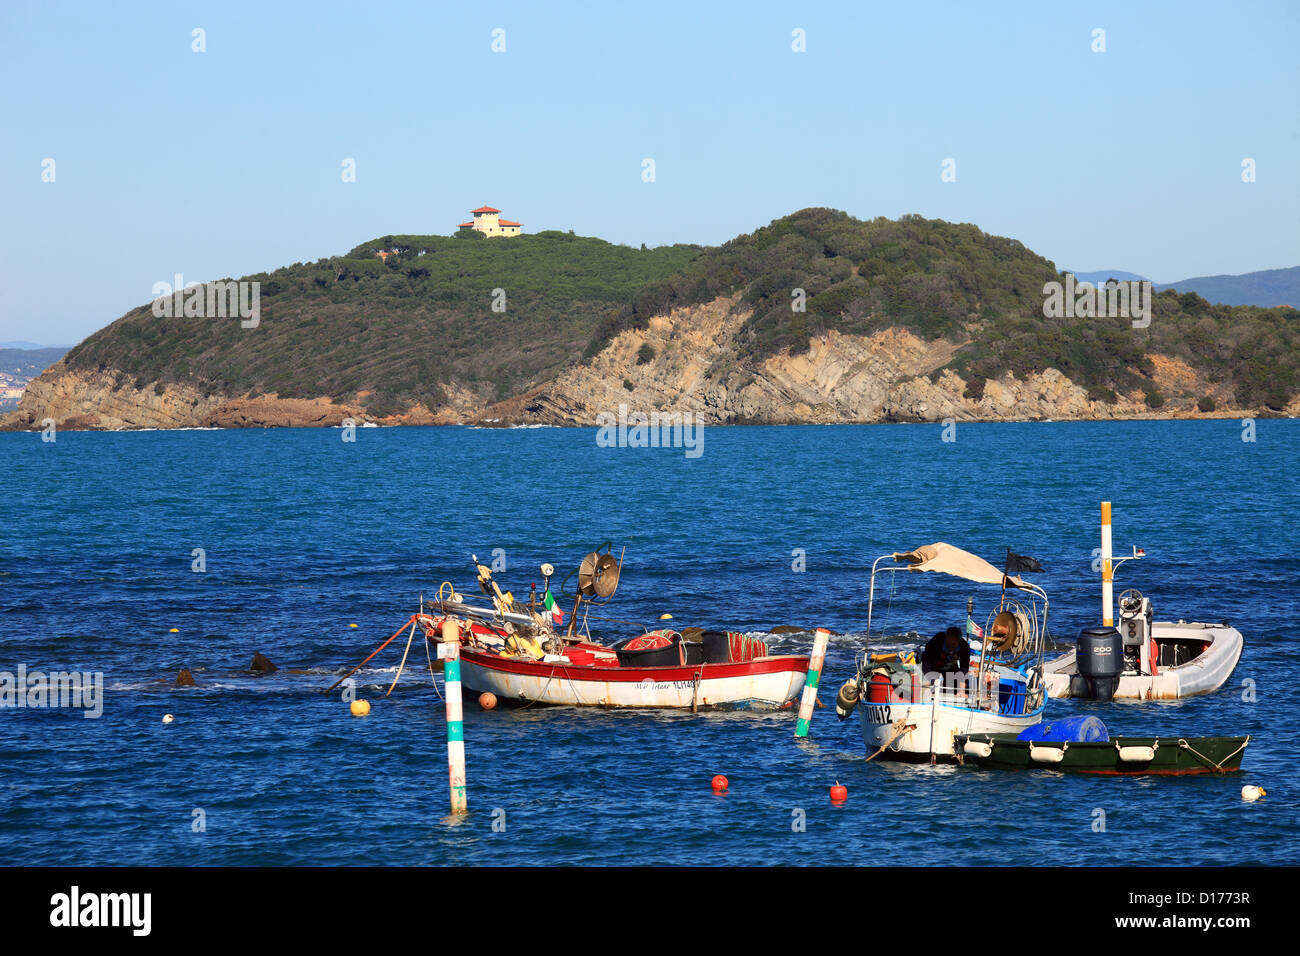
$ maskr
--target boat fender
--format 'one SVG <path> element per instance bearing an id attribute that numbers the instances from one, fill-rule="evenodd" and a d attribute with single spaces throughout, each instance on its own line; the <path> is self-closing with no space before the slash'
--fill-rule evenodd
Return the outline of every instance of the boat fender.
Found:
<path id="1" fill-rule="evenodd" d="M 991 755 L 993 748 L 992 743 L 981 741 L 967 740 L 964 749 L 965 755 L 976 758 L 986 758 Z"/>
<path id="2" fill-rule="evenodd" d="M 1029 746 L 1029 756 L 1032 761 L 1042 763 L 1060 763 L 1063 759 L 1069 743 L 1062 743 L 1061 747 L 1036 746 L 1032 741 Z"/>
<path id="3" fill-rule="evenodd" d="M 1148 763 L 1154 759 L 1158 743 L 1152 746 L 1121 746 L 1117 741 L 1116 746 L 1120 762 Z"/>
<path id="4" fill-rule="evenodd" d="M 856 679 L 850 679 L 843 684 L 839 690 L 836 700 L 836 715 L 841 720 L 848 718 L 860 700 L 860 690 Z"/>

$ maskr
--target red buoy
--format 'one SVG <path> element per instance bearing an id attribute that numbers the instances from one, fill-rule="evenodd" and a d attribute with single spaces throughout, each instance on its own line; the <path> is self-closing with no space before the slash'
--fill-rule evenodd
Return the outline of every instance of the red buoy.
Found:
<path id="1" fill-rule="evenodd" d="M 493 710 L 497 704 L 497 698 L 492 692 L 485 692 L 480 695 L 478 700 L 480 707 L 484 710 Z"/>
<path id="2" fill-rule="evenodd" d="M 720 774 L 714 776 L 711 783 L 714 793 L 722 793 L 728 791 L 729 782 L 725 776 Z"/>
<path id="3" fill-rule="evenodd" d="M 834 804 L 844 803 L 847 799 L 847 788 L 836 781 L 836 784 L 831 787 L 829 793 L 831 802 Z"/>

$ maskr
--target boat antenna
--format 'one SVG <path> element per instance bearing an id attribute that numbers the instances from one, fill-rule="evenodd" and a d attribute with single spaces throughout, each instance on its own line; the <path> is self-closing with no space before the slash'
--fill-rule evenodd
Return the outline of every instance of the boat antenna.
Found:
<path id="1" fill-rule="evenodd" d="M 1011 550 L 1008 545 L 1006 548 L 1006 557 L 1004 563 L 1004 573 L 1001 584 L 1001 593 L 999 603 L 999 613 L 1003 610 L 1006 602 L 1005 597 L 1011 559 Z"/>

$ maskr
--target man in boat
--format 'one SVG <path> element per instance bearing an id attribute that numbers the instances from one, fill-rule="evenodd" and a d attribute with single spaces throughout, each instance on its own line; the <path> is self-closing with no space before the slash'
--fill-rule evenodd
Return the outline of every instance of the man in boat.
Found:
<path id="1" fill-rule="evenodd" d="M 960 681 L 955 675 L 964 674 L 969 670 L 970 648 L 958 627 L 953 626 L 942 632 L 937 633 L 925 646 L 920 656 L 922 672 L 927 675 L 934 674 L 943 675 L 945 684 L 955 684 Z"/>

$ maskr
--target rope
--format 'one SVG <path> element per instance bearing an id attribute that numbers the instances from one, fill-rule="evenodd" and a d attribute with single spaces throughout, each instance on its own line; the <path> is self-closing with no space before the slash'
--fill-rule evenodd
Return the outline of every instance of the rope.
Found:
<path id="1" fill-rule="evenodd" d="M 403 671 L 414 635 L 416 627 L 414 618 L 411 623 L 411 629 L 401 663 L 393 682 L 385 696 L 386 697 L 390 696 L 397 684 Z"/>
<path id="2" fill-rule="evenodd" d="M 553 668 L 551 674 L 538 697 L 528 702 L 518 709 L 521 710 L 526 709 L 534 704 L 544 696 L 554 678 L 554 670 Z"/>
<path id="3" fill-rule="evenodd" d="M 1192 753 L 1215 771 L 1220 773 L 1225 772 L 1223 769 L 1223 764 L 1230 760 L 1239 753 L 1243 751 L 1248 743 L 1250 738 L 1247 736 L 1241 745 L 1231 753 L 1226 756 L 1222 761 L 1215 763 L 1192 747 L 1188 741 L 1183 738 L 1179 738 L 1178 745 L 1180 748 L 1185 749 Z"/>
<path id="4" fill-rule="evenodd" d="M 373 652 L 364 660 L 332 685 L 323 693 L 327 694 L 331 692 L 353 674 L 359 670 L 405 630 L 407 625 L 415 616 L 414 615 L 406 622 Z"/>
<path id="5" fill-rule="evenodd" d="M 440 701 L 444 699 L 437 686 L 435 672 L 433 668 L 429 648 L 429 641 L 426 633 L 426 638 L 424 642 L 426 653 L 426 658 L 428 665 L 431 678 L 431 683 Z"/>
<path id="6" fill-rule="evenodd" d="M 882 638 L 886 637 L 888 625 L 892 616 L 892 603 L 896 593 L 896 572 L 889 575 L 890 581 L 890 588 L 887 605 L 885 621 L 880 630 L 879 633 Z M 868 634 L 868 642 L 871 636 Z"/>
<path id="7" fill-rule="evenodd" d="M 883 745 L 874 753 L 868 757 L 866 762 L 869 762 L 881 753 L 887 748 L 896 740 L 905 733 L 916 728 L 916 724 L 907 724 L 900 729 L 892 738 Z"/>
<path id="8" fill-rule="evenodd" d="M 567 668 L 560 665 L 556 665 L 560 667 L 569 683 L 575 698 L 581 704 L 588 704 L 578 691 Z M 554 670 L 552 670 L 552 679 L 554 675 Z M 545 693 L 545 687 L 542 692 Z M 549 679 L 548 684 L 549 687 Z"/>

